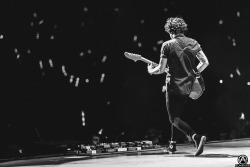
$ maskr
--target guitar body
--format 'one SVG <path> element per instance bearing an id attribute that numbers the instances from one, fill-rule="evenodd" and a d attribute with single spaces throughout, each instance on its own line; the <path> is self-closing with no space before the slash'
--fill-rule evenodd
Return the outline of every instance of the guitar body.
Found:
<path id="1" fill-rule="evenodd" d="M 190 98 L 194 100 L 196 100 L 201 96 L 205 89 L 205 86 L 203 78 L 201 74 L 197 75 L 199 76 L 196 76 L 196 78 L 193 84 L 191 93 L 189 95 Z"/>
<path id="2" fill-rule="evenodd" d="M 194 72 L 196 76 L 196 78 L 193 84 L 191 94 L 190 92 L 189 97 L 195 100 L 199 98 L 202 94 L 205 89 L 205 86 L 203 78 L 201 74 L 198 74 Z M 155 63 L 141 56 L 142 55 L 126 52 L 123 54 L 128 58 L 134 60 L 135 62 L 139 60 L 149 64 L 154 64 L 154 66 L 155 66 L 159 65 Z M 166 68 L 165 70 L 165 74 L 166 73 L 168 77 L 167 78 L 166 83 L 170 81 L 169 78 L 170 74 L 168 73 L 169 69 Z"/>

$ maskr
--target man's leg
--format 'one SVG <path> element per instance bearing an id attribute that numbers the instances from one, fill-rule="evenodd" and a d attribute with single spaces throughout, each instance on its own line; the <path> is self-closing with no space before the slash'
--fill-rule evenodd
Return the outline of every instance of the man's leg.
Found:
<path id="1" fill-rule="evenodd" d="M 191 138 L 193 134 L 195 134 L 194 130 L 185 122 L 180 118 L 181 114 L 183 110 L 188 97 L 188 95 L 176 95 L 168 93 L 166 93 L 166 102 L 167 110 L 169 118 L 170 123 L 172 124 L 178 129 Z"/>
<path id="2" fill-rule="evenodd" d="M 197 149 L 196 153 L 195 154 L 196 156 L 199 155 L 203 152 L 203 148 L 206 140 L 206 137 L 205 136 L 197 135 L 195 131 L 184 121 L 180 118 L 180 116 L 184 108 L 186 102 L 188 98 L 188 95 L 177 95 L 171 94 L 167 92 L 166 95 L 166 104 L 170 122 L 173 125 L 178 129 L 183 132 L 187 136 L 189 140 L 193 140 Z"/>

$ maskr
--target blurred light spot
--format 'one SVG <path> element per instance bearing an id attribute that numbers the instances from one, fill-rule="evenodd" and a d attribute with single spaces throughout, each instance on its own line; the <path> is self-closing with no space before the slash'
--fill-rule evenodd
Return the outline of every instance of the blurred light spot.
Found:
<path id="1" fill-rule="evenodd" d="M 18 53 L 18 49 L 16 47 L 14 50 L 14 53 L 18 54 L 16 53 Z"/>
<path id="2" fill-rule="evenodd" d="M 245 120 L 245 114 L 243 113 L 240 114 L 242 115 L 238 118 L 241 120 Z"/>
<path id="3" fill-rule="evenodd" d="M 100 83 L 103 83 L 105 76 L 104 72 L 101 76 Z"/>
<path id="4" fill-rule="evenodd" d="M 85 82 L 88 83 L 89 83 L 89 79 L 85 79 Z"/>
<path id="5" fill-rule="evenodd" d="M 223 80 L 218 81 L 222 84 L 223 82 Z"/>
<path id="6" fill-rule="evenodd" d="M 106 63 L 105 62 L 107 58 L 107 56 L 105 54 L 102 59 L 102 63 Z"/>
<path id="7" fill-rule="evenodd" d="M 236 67 L 236 72 L 240 77 L 241 75 L 241 74 L 238 67 Z"/>
<path id="8" fill-rule="evenodd" d="M 89 54 L 93 53 L 92 52 L 90 49 L 86 52 Z"/>
<path id="9" fill-rule="evenodd" d="M 140 41 L 138 44 L 139 49 L 140 48 L 142 47 L 142 43 Z"/>
<path id="10" fill-rule="evenodd" d="M 134 34 L 133 41 L 136 42 L 138 38 L 136 34 L 135 36 Z"/>
<path id="11" fill-rule="evenodd" d="M 78 87 L 79 85 L 80 78 L 78 77 L 76 78 L 75 87 Z"/>
<path id="12" fill-rule="evenodd" d="M 233 78 L 233 74 L 231 72 L 230 77 L 231 78 Z"/>
<path id="13" fill-rule="evenodd" d="M 79 56 L 80 54 L 80 57 L 82 57 L 84 56 L 84 52 L 80 52 Z"/>
<path id="14" fill-rule="evenodd" d="M 119 12 L 119 8 L 114 8 L 115 13 L 116 12 Z"/>
<path id="15" fill-rule="evenodd" d="M 237 17 L 240 17 L 240 11 L 237 11 Z"/>
<path id="16" fill-rule="evenodd" d="M 228 40 L 231 40 L 231 36 L 228 36 Z"/>
<path id="17" fill-rule="evenodd" d="M 53 68 L 53 63 L 52 59 L 49 59 L 49 63 L 51 68 Z"/>
<path id="18" fill-rule="evenodd" d="M 17 54 L 17 59 L 21 58 L 20 57 L 20 54 Z"/>
<path id="19" fill-rule="evenodd" d="M 40 37 L 39 33 L 36 34 L 36 39 L 39 39 Z"/>
<path id="20" fill-rule="evenodd" d="M 44 23 L 44 20 L 40 20 L 38 24 L 40 25 Z"/>
<path id="21" fill-rule="evenodd" d="M 157 47 L 154 46 L 153 49 L 155 51 L 157 51 Z"/>
<path id="22" fill-rule="evenodd" d="M 158 42 L 157 40 L 157 44 L 161 44 L 165 42 L 163 40 L 159 40 Z"/>
<path id="23" fill-rule="evenodd" d="M 247 85 L 250 86 L 250 82 L 247 82 Z"/>
<path id="24" fill-rule="evenodd" d="M 233 38 L 232 37 L 233 46 L 236 46 L 236 40 Z"/>
<path id="25" fill-rule="evenodd" d="M 100 129 L 98 133 L 100 135 L 102 135 L 103 131 L 103 129 Z"/>
<path id="26" fill-rule="evenodd" d="M 169 10 L 166 8 L 164 8 L 164 12 L 167 12 Z"/>
<path id="27" fill-rule="evenodd" d="M 140 22 L 142 24 L 146 23 L 145 22 L 145 20 L 141 19 Z"/>
<path id="28" fill-rule="evenodd" d="M 51 40 L 54 40 L 55 37 L 52 35 L 50 37 Z"/>
<path id="29" fill-rule="evenodd" d="M 70 77 L 70 83 L 72 83 L 74 78 L 74 76 L 72 74 Z"/>
<path id="30" fill-rule="evenodd" d="M 107 101 L 107 105 L 110 105 L 112 103 L 109 101 Z"/>
<path id="31" fill-rule="evenodd" d="M 3 39 L 3 35 L 1 33 L 0 38 L 1 39 Z"/>
<path id="32" fill-rule="evenodd" d="M 55 25 L 53 27 L 54 29 L 58 29 L 56 28 L 59 26 Z"/>
<path id="33" fill-rule="evenodd" d="M 34 25 L 33 21 L 32 23 L 31 21 L 30 26 L 33 27 Z"/>
<path id="34" fill-rule="evenodd" d="M 30 54 L 31 54 L 31 50 L 29 49 L 27 49 L 27 53 Z"/>
<path id="35" fill-rule="evenodd" d="M 88 8 L 86 7 L 84 7 L 83 10 L 84 12 L 88 12 Z"/>
<path id="36" fill-rule="evenodd" d="M 65 67 L 66 66 L 62 65 L 62 71 L 65 77 L 66 75 L 67 77 L 67 71 L 66 73 Z"/>
<path id="37" fill-rule="evenodd" d="M 82 126 L 85 126 L 86 124 L 85 119 L 85 115 L 84 111 L 81 112 L 82 120 Z"/>
<path id="38" fill-rule="evenodd" d="M 81 22 L 81 27 L 84 27 L 85 25 L 85 23 L 83 22 Z"/>
<path id="39" fill-rule="evenodd" d="M 33 16 L 35 18 L 37 18 L 37 15 L 34 11 Z"/>
<path id="40" fill-rule="evenodd" d="M 219 25 L 222 25 L 223 24 L 223 20 L 220 20 L 219 23 Z"/>
<path id="41" fill-rule="evenodd" d="M 39 62 L 40 69 L 43 69 L 43 64 L 41 60 Z"/>

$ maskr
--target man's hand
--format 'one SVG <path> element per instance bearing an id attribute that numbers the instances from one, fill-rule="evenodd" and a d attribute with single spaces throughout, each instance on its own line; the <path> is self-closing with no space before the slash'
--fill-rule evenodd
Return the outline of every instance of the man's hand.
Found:
<path id="1" fill-rule="evenodd" d="M 148 73 L 151 74 L 152 74 L 152 70 L 156 67 L 153 65 L 153 63 L 149 64 L 148 63 L 147 70 L 148 68 Z"/>

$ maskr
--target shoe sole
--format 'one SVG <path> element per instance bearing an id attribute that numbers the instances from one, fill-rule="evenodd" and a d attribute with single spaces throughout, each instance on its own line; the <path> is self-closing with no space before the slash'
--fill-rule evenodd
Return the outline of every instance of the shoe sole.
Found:
<path id="1" fill-rule="evenodd" d="M 203 153 L 204 146 L 206 141 L 206 137 L 204 135 L 203 137 L 202 135 L 201 140 L 199 144 L 198 148 L 195 154 L 193 155 L 197 156 Z"/>

